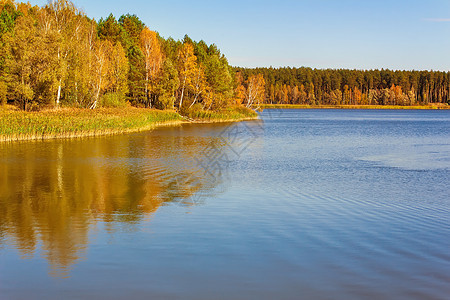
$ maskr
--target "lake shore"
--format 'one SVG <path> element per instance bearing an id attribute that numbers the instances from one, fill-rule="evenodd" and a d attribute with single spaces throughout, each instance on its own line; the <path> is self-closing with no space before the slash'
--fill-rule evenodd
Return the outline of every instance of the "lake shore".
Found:
<path id="1" fill-rule="evenodd" d="M 58 109 L 35 112 L 26 112 L 6 108 L 0 109 L 0 142 L 7 142 L 31 140 L 36 140 L 89 137 L 120 134 L 150 130 L 162 126 L 173 126 L 188 123 L 234 122 L 255 119 L 259 116 L 253 111 L 237 107 L 218 112 L 202 112 L 192 113 L 185 117 L 172 110 L 165 111 L 150 109 L 128 107 L 126 108 L 102 108 L 94 110 L 82 109 Z"/>
<path id="2" fill-rule="evenodd" d="M 442 104 L 443 105 L 425 105 L 409 106 L 387 105 L 308 105 L 286 104 L 264 104 L 260 105 L 261 109 L 373 109 L 396 110 L 419 110 L 442 109 L 450 109 L 450 106 Z"/>

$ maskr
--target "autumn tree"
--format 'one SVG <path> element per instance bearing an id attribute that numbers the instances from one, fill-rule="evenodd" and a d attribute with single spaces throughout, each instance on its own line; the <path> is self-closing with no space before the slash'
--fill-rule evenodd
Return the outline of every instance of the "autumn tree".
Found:
<path id="1" fill-rule="evenodd" d="M 111 45 L 108 55 L 109 66 L 107 76 L 108 85 L 107 87 L 107 91 L 117 94 L 120 98 L 124 99 L 125 96 L 128 91 L 127 79 L 129 67 L 127 58 L 126 57 L 124 49 L 120 43 L 117 43 L 113 46 Z"/>
<path id="2" fill-rule="evenodd" d="M 163 109 L 173 109 L 175 102 L 175 92 L 179 87 L 180 83 L 177 71 L 175 67 L 170 59 L 166 59 L 163 64 L 162 70 L 162 74 L 157 83 L 156 90 L 158 96 L 155 103 L 156 108 Z"/>
<path id="3" fill-rule="evenodd" d="M 55 93 L 55 75 L 58 71 L 57 57 L 55 54 L 60 42 L 59 38 L 53 31 L 50 35 L 39 27 L 39 11 L 31 11 L 31 6 L 28 4 L 17 4 L 17 17 L 14 21 L 14 26 L 11 30 L 4 32 L 1 36 L 1 42 L 4 46 L 1 49 L 1 55 L 0 66 L 1 64 L 0 80 L 4 85 L 4 92 L 3 96 L 10 97 L 12 101 L 17 101 L 23 109 L 29 109 L 38 107 L 40 105 L 49 105 L 52 98 Z M 12 1 L 3 6 L 2 18 L 5 18 L 5 7 L 13 7 Z M 34 107 L 28 105 L 32 102 Z"/>
<path id="4" fill-rule="evenodd" d="M 7 104 L 7 90 L 8 88 L 6 82 L 2 81 L 0 81 L 0 105 L 3 106 Z"/>
<path id="5" fill-rule="evenodd" d="M 205 69 L 202 64 L 198 64 L 196 68 L 194 76 L 192 82 L 192 87 L 193 99 L 189 107 L 190 108 L 198 101 L 201 96 L 203 96 L 208 88 L 206 81 L 205 74 Z"/>
<path id="6" fill-rule="evenodd" d="M 95 43 L 94 50 L 94 60 L 92 65 L 93 77 L 91 83 L 94 98 L 92 103 L 89 107 L 94 110 L 97 106 L 101 95 L 108 85 L 107 76 L 110 67 L 108 57 L 108 53 L 110 53 L 113 48 L 110 41 L 100 40 Z"/>
<path id="7" fill-rule="evenodd" d="M 7 54 L 6 56 L 5 66 L 8 70 L 8 82 L 9 80 L 13 99 L 17 101 L 22 109 L 28 110 L 30 102 L 34 99 L 33 78 L 33 72 L 37 57 L 35 51 L 38 46 L 38 42 L 36 37 L 37 31 L 34 25 L 34 20 L 30 17 L 23 17 L 18 19 L 14 30 L 14 34 L 8 33 L 3 38 L 4 42 L 8 46 L 6 50 Z"/>
<path id="8" fill-rule="evenodd" d="M 178 70 L 180 82 L 180 90 L 179 109 L 181 109 L 183 105 L 183 100 L 188 89 L 193 90 L 193 85 L 198 68 L 196 63 L 197 59 L 194 53 L 194 49 L 192 43 L 185 43 L 178 52 Z"/>
<path id="9" fill-rule="evenodd" d="M 291 90 L 290 97 L 292 105 L 293 104 L 297 104 L 299 100 L 300 94 L 300 92 L 298 86 L 294 86 Z"/>
<path id="10" fill-rule="evenodd" d="M 69 56 L 76 40 L 77 34 L 81 27 L 83 15 L 70 0 L 55 0 L 50 2 L 41 10 L 40 20 L 41 30 L 47 34 L 52 34 L 57 35 L 56 39 L 59 40 L 56 49 L 55 55 L 57 64 L 54 70 L 55 79 L 57 83 L 57 89 L 55 97 L 55 105 L 59 107 L 62 94 L 62 90 L 67 74 Z"/>
<path id="11" fill-rule="evenodd" d="M 80 20 L 80 24 L 73 36 L 73 41 L 68 59 L 67 77 L 65 82 L 64 105 L 87 108 L 91 106 L 94 95 L 93 87 L 96 76 L 94 75 L 95 69 L 95 57 L 94 52 L 97 39 L 96 24 L 92 21 L 84 18 Z"/>
<path id="12" fill-rule="evenodd" d="M 236 84 L 235 91 L 235 104 L 239 105 L 243 104 L 246 95 L 245 94 L 246 91 L 244 85 L 244 80 L 241 72 L 237 72 L 235 75 Z"/>
<path id="13" fill-rule="evenodd" d="M 152 103 L 152 99 L 154 101 L 156 80 L 161 68 L 163 57 L 160 46 L 157 36 L 156 32 L 152 31 L 145 27 L 142 31 L 140 35 L 140 48 L 143 54 L 144 59 L 145 73 L 145 93 L 146 105 L 151 107 Z"/>
<path id="14" fill-rule="evenodd" d="M 247 81 L 246 96 L 246 105 L 248 108 L 253 107 L 259 108 L 260 104 L 264 101 L 265 97 L 265 81 L 261 73 L 257 75 L 254 75 L 249 77 Z"/>

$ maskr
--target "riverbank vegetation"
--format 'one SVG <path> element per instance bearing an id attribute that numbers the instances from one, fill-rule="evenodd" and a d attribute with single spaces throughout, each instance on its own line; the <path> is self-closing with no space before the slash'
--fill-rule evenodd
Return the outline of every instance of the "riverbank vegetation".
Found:
<path id="1" fill-rule="evenodd" d="M 173 125 L 188 122 L 221 122 L 253 119 L 258 116 L 254 111 L 243 107 L 231 107 L 223 110 L 202 112 L 192 110 L 188 117 L 182 116 L 173 110 L 162 110 L 129 107 L 125 108 L 98 108 L 94 110 L 75 108 L 66 108 L 47 110 L 42 110 L 38 112 L 28 112 L 16 109 L 10 106 L 0 109 L 0 141 L 37 140 L 43 139 L 62 138 L 84 137 L 133 132 L 152 129 L 158 126 Z"/>
<path id="2" fill-rule="evenodd" d="M 397 107 L 402 106 L 445 105 L 450 104 L 450 72 L 422 71 L 360 70 L 334 70 L 330 69 L 324 70 L 305 68 L 259 68 L 253 69 L 235 68 L 235 70 L 244 81 L 252 76 L 261 75 L 265 81 L 265 91 L 264 104 L 285 104 L 308 105 L 314 106 L 323 105 L 349 108 L 360 105 L 372 105 Z"/>

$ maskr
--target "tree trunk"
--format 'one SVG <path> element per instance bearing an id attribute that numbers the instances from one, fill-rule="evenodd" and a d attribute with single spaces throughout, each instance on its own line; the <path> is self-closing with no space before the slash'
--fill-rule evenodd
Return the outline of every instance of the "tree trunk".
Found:
<path id="1" fill-rule="evenodd" d="M 181 109 L 184 95 L 185 88 L 186 82 L 186 78 L 185 76 L 183 83 L 182 91 L 180 99 L 179 108 L 180 109 Z"/>
<path id="2" fill-rule="evenodd" d="M 181 109 L 184 95 L 184 91 L 185 89 L 183 86 L 181 96 L 180 98 L 179 109 Z"/>
<path id="3" fill-rule="evenodd" d="M 146 73 L 145 93 L 146 104 L 145 102 L 146 107 L 148 107 L 149 100 L 148 89 L 148 83 L 149 79 L 148 70 Z"/>
<path id="4" fill-rule="evenodd" d="M 197 94 L 194 99 L 194 100 L 190 106 L 188 107 L 190 108 L 195 104 L 198 98 L 198 96 L 201 94 Z"/>
<path id="5" fill-rule="evenodd" d="M 61 80 L 60 78 L 58 89 L 56 102 L 56 106 L 58 109 L 60 104 L 61 90 Z"/>

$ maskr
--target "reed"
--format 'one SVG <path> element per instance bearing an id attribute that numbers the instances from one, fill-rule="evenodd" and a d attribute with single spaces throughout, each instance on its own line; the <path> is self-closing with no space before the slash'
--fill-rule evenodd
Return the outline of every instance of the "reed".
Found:
<path id="1" fill-rule="evenodd" d="M 178 124 L 183 122 L 182 117 L 174 111 L 164 111 L 133 108 L 103 108 L 94 110 L 78 109 L 65 109 L 51 110 L 36 112 L 26 112 L 9 109 L 0 109 L 0 141 L 30 140 L 60 138 L 81 137 L 104 135 L 131 132 L 151 129 L 159 125 L 168 124 Z"/>
<path id="2" fill-rule="evenodd" d="M 26 112 L 17 110 L 11 107 L 0 107 L 0 142 L 5 141 L 34 140 L 61 138 L 69 138 L 99 136 L 149 130 L 158 126 L 180 124 L 184 122 L 226 122 L 256 119 L 258 115 L 253 110 L 242 107 L 234 107 L 220 111 L 191 111 L 185 118 L 172 110 L 165 111 L 130 107 L 124 108 L 101 108 L 93 110 L 67 108 L 41 111 L 37 112 Z"/>

